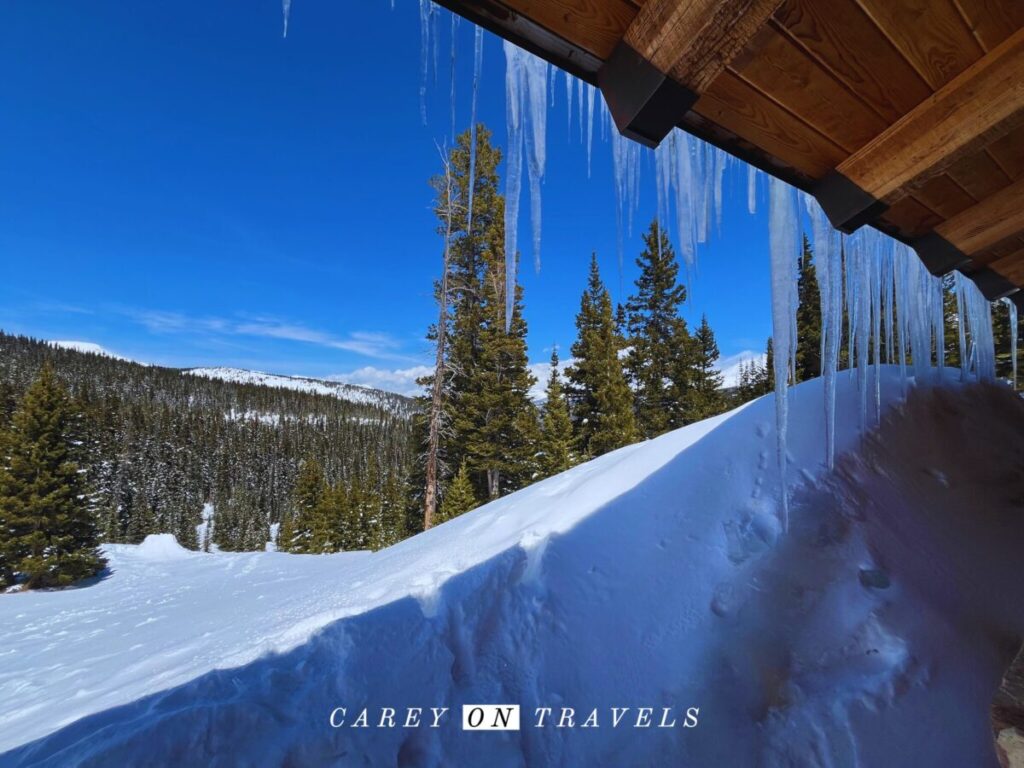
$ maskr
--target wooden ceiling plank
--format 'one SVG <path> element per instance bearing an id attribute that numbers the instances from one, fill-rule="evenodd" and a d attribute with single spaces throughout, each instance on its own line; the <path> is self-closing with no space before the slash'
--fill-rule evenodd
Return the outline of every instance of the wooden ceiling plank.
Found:
<path id="1" fill-rule="evenodd" d="M 626 0 L 501 0 L 503 5 L 543 26 L 555 34 L 569 41 L 603 60 L 609 56 L 638 12 L 637 8 Z"/>
<path id="2" fill-rule="evenodd" d="M 848 152 L 854 152 L 887 128 L 889 124 L 825 70 L 786 34 L 770 23 L 760 30 L 751 46 L 756 53 L 735 62 L 730 68 L 750 84 L 814 127 Z"/>
<path id="3" fill-rule="evenodd" d="M 827 3 L 810 0 L 786 0 L 773 16 L 805 50 L 836 77 L 870 103 L 878 114 L 890 122 L 894 122 L 930 95 L 934 91 L 882 33 L 854 0 L 831 0 Z"/>
<path id="4" fill-rule="evenodd" d="M 802 174 L 818 179 L 845 156 L 844 150 L 783 109 L 731 72 L 726 71 L 719 77 L 708 91 L 703 94 L 693 107 L 694 112 L 776 157 Z"/>
<path id="5" fill-rule="evenodd" d="M 963 157 L 979 151 L 995 139 L 1024 124 L 1024 30 L 1020 30 L 858 151 L 841 162 L 816 193 L 836 226 L 844 228 L 863 223 L 863 217 L 881 201 L 891 203 L 903 196 L 907 187 L 918 186 L 943 173 L 952 164 Z M 845 186 L 857 191 L 858 195 L 852 202 L 849 195 L 836 195 L 831 191 Z"/>
<path id="6" fill-rule="evenodd" d="M 977 201 L 948 174 L 942 174 L 919 184 L 908 187 L 907 191 L 911 192 L 918 201 L 926 205 L 945 219 L 949 218 L 975 205 Z"/>
<path id="7" fill-rule="evenodd" d="M 622 134 L 649 146 L 657 146 L 673 128 L 681 123 L 699 97 L 748 43 L 753 35 L 766 23 L 781 0 L 647 0 L 602 65 L 597 80 L 616 125 Z"/>
<path id="8" fill-rule="evenodd" d="M 981 47 L 968 28 L 951 0 L 857 0 L 864 10 L 929 84 L 934 89 L 938 89 L 965 70 L 983 54 Z"/>
<path id="9" fill-rule="evenodd" d="M 982 200 L 1011 183 L 1012 180 L 986 150 L 963 157 L 948 168 L 947 174 L 975 200 Z"/>
<path id="10" fill-rule="evenodd" d="M 988 146 L 987 150 L 1008 176 L 1014 180 L 1024 175 L 1024 125 L 1009 133 Z"/>
<path id="11" fill-rule="evenodd" d="M 954 0 L 962 16 L 975 37 L 986 51 L 991 51 L 1016 31 L 1024 26 L 1024 4 L 1018 0 Z"/>
<path id="12" fill-rule="evenodd" d="M 889 208 L 882 217 L 883 221 L 898 231 L 904 239 L 910 240 L 921 237 L 943 221 L 943 217 L 932 210 L 909 194 Z"/>
<path id="13" fill-rule="evenodd" d="M 934 232 L 968 256 L 985 250 L 1006 239 L 1024 232 L 1024 178 L 947 220 L 935 228 Z"/>
<path id="14" fill-rule="evenodd" d="M 697 94 L 703 93 L 770 17 L 782 0 L 689 0 L 683 3 L 676 0 L 647 0 L 625 33 L 623 41 L 657 68 Z"/>

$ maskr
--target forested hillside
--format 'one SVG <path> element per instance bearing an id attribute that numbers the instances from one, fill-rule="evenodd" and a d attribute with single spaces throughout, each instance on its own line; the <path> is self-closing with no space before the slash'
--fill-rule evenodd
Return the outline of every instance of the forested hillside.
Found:
<path id="1" fill-rule="evenodd" d="M 405 535 L 404 514 L 400 502 L 412 451 L 410 436 L 411 401 L 396 395 L 361 389 L 364 402 L 347 401 L 343 390 L 330 394 L 212 379 L 175 369 L 149 366 L 52 346 L 32 339 L 0 334 L 0 430 L 6 427 L 19 401 L 47 362 L 69 390 L 81 415 L 75 440 L 80 454 L 75 459 L 87 477 L 104 542 L 137 542 L 150 532 L 173 532 L 185 546 L 209 546 L 195 534 L 206 503 L 215 509 L 212 539 L 224 549 L 262 549 L 272 526 L 290 515 L 295 482 L 304 461 L 315 457 L 328 484 L 356 488 L 367 502 L 361 512 L 359 541 L 366 546 L 381 546 Z M 391 515 L 382 514 L 387 496 Z"/>

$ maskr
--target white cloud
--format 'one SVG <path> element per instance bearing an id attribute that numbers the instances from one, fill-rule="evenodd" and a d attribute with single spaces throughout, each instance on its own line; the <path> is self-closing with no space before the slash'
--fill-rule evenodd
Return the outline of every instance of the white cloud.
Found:
<path id="1" fill-rule="evenodd" d="M 752 350 L 745 350 L 719 359 L 716 367 L 723 375 L 723 386 L 728 387 L 738 386 L 741 363 L 745 365 L 753 361 L 760 365 L 764 365 L 766 361 L 766 353 Z"/>
<path id="2" fill-rule="evenodd" d="M 129 310 L 125 313 L 154 333 L 188 333 L 205 335 L 246 336 L 301 342 L 328 348 L 352 352 L 367 357 L 379 359 L 411 362 L 414 358 L 401 353 L 401 343 L 388 334 L 379 332 L 357 331 L 341 336 L 293 322 L 272 317 L 247 317 L 236 319 L 211 316 L 197 317 L 175 312 L 152 310 Z"/>
<path id="3" fill-rule="evenodd" d="M 366 366 L 351 372 L 336 374 L 328 377 L 329 380 L 337 381 L 392 392 L 403 395 L 412 396 L 423 393 L 423 388 L 416 384 L 416 379 L 430 375 L 433 370 L 430 366 L 419 365 L 401 369 L 383 369 L 372 366 Z"/>

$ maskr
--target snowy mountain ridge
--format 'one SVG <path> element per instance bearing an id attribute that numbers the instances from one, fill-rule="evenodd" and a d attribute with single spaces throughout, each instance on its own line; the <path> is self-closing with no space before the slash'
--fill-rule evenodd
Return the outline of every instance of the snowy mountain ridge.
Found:
<path id="1" fill-rule="evenodd" d="M 286 389 L 328 396 L 359 404 L 375 406 L 405 415 L 411 411 L 411 400 L 404 396 L 381 390 L 335 381 L 305 377 L 282 375 L 229 367 L 200 367 L 196 368 L 181 369 L 186 374 L 240 384 Z"/>

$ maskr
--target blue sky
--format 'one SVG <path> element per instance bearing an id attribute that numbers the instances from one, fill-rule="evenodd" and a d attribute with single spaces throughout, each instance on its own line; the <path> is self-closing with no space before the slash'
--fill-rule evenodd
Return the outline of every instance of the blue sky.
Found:
<path id="1" fill-rule="evenodd" d="M 281 8 L 276 0 L 156 3 L 92 2 L 9 3 L 0 34 L 0 243 L 0 328 L 41 338 L 86 340 L 136 360 L 175 366 L 223 365 L 310 376 L 335 376 L 402 389 L 430 352 L 423 335 L 435 312 L 430 290 L 441 259 L 427 179 L 439 169 L 437 145 L 450 141 L 448 55 L 450 14 L 441 10 L 441 71 L 428 87 L 428 125 L 419 116 L 420 31 L 416 2 L 380 0 L 293 0 L 289 38 L 281 38 Z M 590 252 L 595 250 L 616 300 L 631 286 L 642 225 L 625 237 L 625 268 L 619 273 L 610 144 L 595 137 L 592 178 L 576 124 L 568 132 L 562 75 L 549 116 L 541 271 L 535 273 L 525 252 L 523 276 L 531 361 L 546 361 L 553 343 L 567 353 Z M 691 322 L 707 312 L 724 356 L 761 349 L 770 329 L 766 217 L 746 213 L 745 172 L 727 176 L 722 228 L 701 250 L 685 313 Z M 504 61 L 500 41 L 487 33 L 478 116 L 505 142 Z M 459 131 L 469 124 L 473 26 L 463 21 L 457 31 L 456 116 Z M 638 222 L 647 225 L 654 213 L 654 172 L 646 163 Z M 524 198 L 520 242 L 529 251 L 528 203 Z"/>

